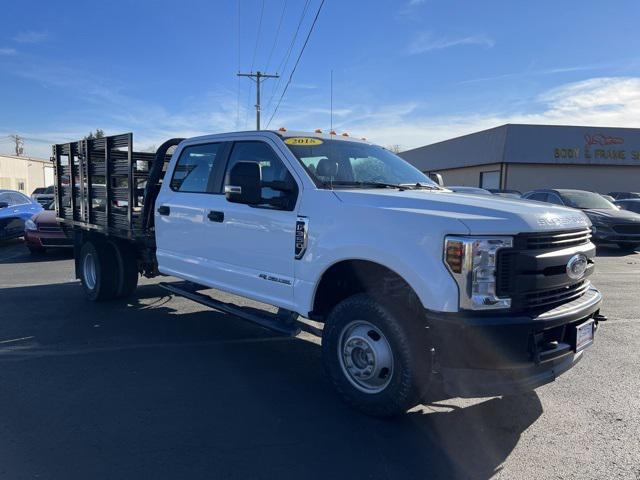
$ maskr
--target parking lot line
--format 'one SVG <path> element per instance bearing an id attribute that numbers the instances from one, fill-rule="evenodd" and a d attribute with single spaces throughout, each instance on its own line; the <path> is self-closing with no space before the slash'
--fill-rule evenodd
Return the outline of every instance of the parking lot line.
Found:
<path id="1" fill-rule="evenodd" d="M 25 336 L 27 337 L 22 337 L 14 339 L 4 340 L 0 341 L 0 344 L 4 344 L 13 343 L 34 338 L 34 336 Z"/>

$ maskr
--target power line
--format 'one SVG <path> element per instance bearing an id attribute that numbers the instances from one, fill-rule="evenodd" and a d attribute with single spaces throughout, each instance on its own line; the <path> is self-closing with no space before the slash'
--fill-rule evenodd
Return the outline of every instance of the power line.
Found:
<path id="1" fill-rule="evenodd" d="M 268 57 L 266 65 L 264 71 L 268 71 L 269 66 L 276 46 L 278 41 L 281 28 L 288 1 L 289 0 L 284 0 L 282 11 L 280 17 L 277 28 L 273 44 Z"/>
<path id="2" fill-rule="evenodd" d="M 313 32 L 315 26 L 322 8 L 326 0 L 322 0 L 319 6 L 313 21 L 301 50 L 297 58 L 288 80 L 275 108 L 267 124 L 267 129 L 277 112 L 283 98 L 286 93 L 295 72 L 302 56 L 305 50 L 312 32 Z"/>
<path id="3" fill-rule="evenodd" d="M 309 6 L 310 0 L 306 0 L 305 4 L 302 11 L 296 30 L 291 41 L 287 52 L 280 63 L 277 71 L 283 73 L 284 73 L 294 46 L 301 26 Z M 281 77 L 276 83 L 271 93 L 269 100 L 267 104 L 266 110 L 268 110 L 271 105 L 274 98 L 280 86 L 281 82 Z"/>
<path id="4" fill-rule="evenodd" d="M 241 37 L 240 33 L 241 25 L 241 9 L 240 0 L 237 0 L 237 31 L 238 35 L 237 48 L 237 70 L 240 71 L 241 57 Z M 237 82 L 237 97 L 236 120 L 236 130 L 239 129 L 240 107 L 240 96 L 241 84 L 239 76 Z"/>
<path id="5" fill-rule="evenodd" d="M 251 67 L 250 71 L 253 72 L 255 61 L 256 56 L 259 43 L 259 39 L 260 37 L 263 17 L 265 4 L 265 0 L 262 0 L 262 5 L 261 7 L 259 19 L 255 45 L 254 50 Z"/>

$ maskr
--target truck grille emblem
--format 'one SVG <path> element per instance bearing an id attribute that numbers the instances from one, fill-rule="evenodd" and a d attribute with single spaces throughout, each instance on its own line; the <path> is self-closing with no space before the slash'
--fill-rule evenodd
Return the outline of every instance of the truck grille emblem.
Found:
<path id="1" fill-rule="evenodd" d="M 578 280 L 583 277 L 587 267 L 588 263 L 587 257 L 583 254 L 576 254 L 570 258 L 567 264 L 566 269 L 567 274 L 570 278 L 574 280 Z"/>

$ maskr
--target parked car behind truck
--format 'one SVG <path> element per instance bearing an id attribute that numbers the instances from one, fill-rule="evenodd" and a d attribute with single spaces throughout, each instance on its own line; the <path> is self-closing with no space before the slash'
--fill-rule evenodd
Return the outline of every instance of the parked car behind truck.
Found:
<path id="1" fill-rule="evenodd" d="M 392 416 L 434 397 L 475 397 L 528 391 L 551 381 L 577 363 L 593 340 L 600 315 L 601 293 L 589 283 L 595 253 L 588 218 L 577 210 L 504 198 L 448 192 L 393 153 L 365 141 L 331 135 L 281 131 L 256 131 L 169 140 L 159 148 L 148 171 L 137 170 L 140 154 L 133 150 L 131 134 L 53 146 L 57 180 L 81 171 L 77 182 L 57 183 L 58 217 L 74 239 L 76 272 L 90 300 L 107 300 L 133 293 L 140 273 L 147 276 L 172 275 L 185 281 L 159 284 L 169 291 L 291 336 L 300 331 L 299 315 L 322 323 L 322 359 L 329 378 L 346 402 L 371 415 Z M 277 315 L 222 302 L 204 293 L 211 287 L 278 307 Z M 167 149 L 177 145 L 174 155 L 168 156 Z"/>
<path id="2" fill-rule="evenodd" d="M 20 192 L 9 190 L 0 190 L 0 240 L 6 240 L 23 236 L 25 229 L 25 222 L 35 214 L 43 210 L 37 202 L 33 201 Z"/>
<path id="3" fill-rule="evenodd" d="M 631 211 L 621 210 L 615 205 L 597 193 L 582 190 L 560 189 L 538 189 L 524 194 L 522 198 L 547 202 L 554 204 L 563 205 L 583 211 L 591 221 L 594 241 L 616 243 L 621 249 L 631 251 L 640 248 L 640 215 Z"/>
<path id="4" fill-rule="evenodd" d="M 27 247 L 31 254 L 37 255 L 46 252 L 47 249 L 71 248 L 73 245 L 71 240 L 65 233 L 56 219 L 55 202 L 51 201 L 50 203 L 44 206 L 44 210 L 37 213 L 25 222 L 24 240 Z"/>

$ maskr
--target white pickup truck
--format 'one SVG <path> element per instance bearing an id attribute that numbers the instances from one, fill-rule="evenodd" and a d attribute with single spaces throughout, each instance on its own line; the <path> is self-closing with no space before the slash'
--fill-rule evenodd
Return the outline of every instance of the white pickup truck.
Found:
<path id="1" fill-rule="evenodd" d="M 299 316 L 322 323 L 322 358 L 329 377 L 346 402 L 371 415 L 386 416 L 400 414 L 420 403 L 437 398 L 516 394 L 546 384 L 576 364 L 593 341 L 598 322 L 607 318 L 600 314 L 601 294 L 589 283 L 595 252 L 588 218 L 577 210 L 523 200 L 448 192 L 390 151 L 362 140 L 332 134 L 291 132 L 283 130 L 230 133 L 166 141 L 155 154 L 133 152 L 131 134 L 54 145 L 57 217 L 74 240 L 77 273 L 90 300 L 105 300 L 132 294 L 140 276 L 170 275 L 184 281 L 160 283 L 167 290 L 291 336 L 305 327 Z M 279 308 L 277 314 L 223 302 L 202 292 L 214 288 Z"/>

